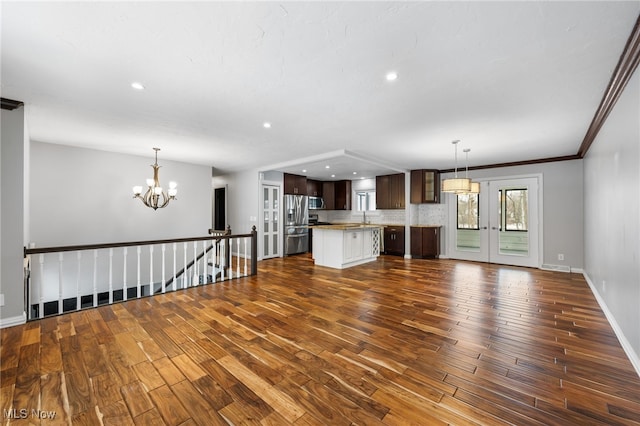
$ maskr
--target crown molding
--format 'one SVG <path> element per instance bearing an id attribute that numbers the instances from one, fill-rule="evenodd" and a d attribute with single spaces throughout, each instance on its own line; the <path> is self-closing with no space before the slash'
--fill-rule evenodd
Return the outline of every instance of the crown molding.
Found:
<path id="1" fill-rule="evenodd" d="M 580 147 L 578 151 L 578 156 L 583 159 L 587 152 L 617 101 L 640 62 L 640 15 L 639 15 L 611 78 Z"/>

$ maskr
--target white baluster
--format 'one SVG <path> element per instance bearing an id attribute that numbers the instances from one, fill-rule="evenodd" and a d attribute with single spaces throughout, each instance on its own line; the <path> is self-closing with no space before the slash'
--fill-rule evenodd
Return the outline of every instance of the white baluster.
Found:
<path id="1" fill-rule="evenodd" d="M 202 259 L 203 279 L 203 284 L 207 284 L 208 282 L 207 253 L 207 249 L 206 244 L 207 246 L 207 241 L 203 239 L 202 244 L 203 254 Z"/>
<path id="2" fill-rule="evenodd" d="M 212 279 L 215 283 L 217 279 L 216 260 L 217 262 L 217 249 L 218 243 L 217 245 L 217 240 L 213 240 L 212 261 L 213 275 L 212 273 L 213 277 Z"/>
<path id="3" fill-rule="evenodd" d="M 141 247 L 137 245 L 137 293 L 136 297 L 138 298 L 141 297 L 141 268 L 140 270 L 141 264 L 141 260 L 140 262 L 141 256 Z"/>
<path id="4" fill-rule="evenodd" d="M 113 248 L 110 248 L 109 251 L 109 304 L 113 304 Z"/>
<path id="5" fill-rule="evenodd" d="M 123 253 L 123 296 L 122 300 L 125 301 L 127 300 L 127 258 L 128 248 L 124 246 Z"/>
<path id="6" fill-rule="evenodd" d="M 228 277 L 230 280 L 233 279 L 233 239 L 229 238 L 229 252 L 228 254 L 226 253 L 229 259 L 229 267 L 228 271 L 229 273 Z"/>
<path id="7" fill-rule="evenodd" d="M 184 262 L 184 267 L 182 277 L 182 284 L 183 282 L 182 288 L 186 288 L 188 283 L 187 278 L 188 273 L 187 268 L 187 253 L 188 249 L 187 242 L 183 242 Z"/>
<path id="8" fill-rule="evenodd" d="M 247 244 L 248 238 L 245 238 L 244 241 L 244 276 L 247 276 Z"/>
<path id="9" fill-rule="evenodd" d="M 173 291 L 175 291 L 177 287 L 176 280 L 176 272 L 177 258 L 176 260 L 177 252 L 177 243 L 173 243 L 173 276 L 172 287 Z"/>
<path id="10" fill-rule="evenodd" d="M 236 277 L 237 279 L 240 275 L 240 238 L 236 239 L 237 244 L 236 245 L 237 258 L 236 261 Z"/>
<path id="11" fill-rule="evenodd" d="M 81 264 L 82 252 L 78 251 L 77 254 L 77 270 L 76 291 L 76 300 L 77 298 L 76 310 L 80 310 L 81 308 L 81 301 L 80 286 L 80 282 Z"/>
<path id="12" fill-rule="evenodd" d="M 162 244 L 161 248 L 162 254 L 162 266 L 161 283 L 162 293 L 165 293 L 166 290 L 165 287 L 166 280 L 165 275 L 165 256 L 166 248 L 165 244 Z"/>
<path id="13" fill-rule="evenodd" d="M 98 251 L 94 249 L 93 273 L 93 307 L 97 307 L 98 303 L 97 286 L 97 267 Z"/>
<path id="14" fill-rule="evenodd" d="M 225 281 L 226 261 L 226 239 L 222 239 L 221 241 L 220 252 L 220 259 L 219 263 L 221 270 L 221 281 Z"/>
<path id="15" fill-rule="evenodd" d="M 63 263 L 64 259 L 63 252 L 60 252 L 58 257 L 59 263 L 59 268 L 58 301 L 58 313 L 61 314 L 63 313 Z M 44 279 L 44 255 L 40 255 L 42 256 L 41 271 L 41 278 Z M 45 297 L 42 291 L 41 293 L 41 297 Z"/>
<path id="16" fill-rule="evenodd" d="M 192 285 L 197 286 L 199 283 L 199 272 L 198 267 L 199 265 L 197 259 L 197 241 L 193 241 L 193 270 Z"/>
<path id="17" fill-rule="evenodd" d="M 39 263 L 40 277 L 39 288 L 40 292 L 38 304 L 38 318 L 42 318 L 44 315 L 44 254 L 39 254 Z M 29 307 L 29 312 L 31 315 L 31 307 Z M 34 294 L 31 292 L 30 290 L 30 294 Z M 59 300 L 59 304 L 61 303 Z M 31 306 L 31 300 L 30 303 Z"/>
<path id="18" fill-rule="evenodd" d="M 150 273 L 149 290 L 149 294 L 152 295 L 154 294 L 153 288 L 154 284 L 153 279 L 153 245 L 150 245 L 149 248 L 150 262 L 149 260 Z"/>

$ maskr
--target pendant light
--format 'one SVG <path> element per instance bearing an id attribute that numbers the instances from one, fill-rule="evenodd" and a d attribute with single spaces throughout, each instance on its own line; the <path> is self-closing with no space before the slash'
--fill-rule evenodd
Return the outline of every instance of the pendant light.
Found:
<path id="1" fill-rule="evenodd" d="M 447 179 L 443 179 L 441 188 L 442 192 L 459 193 L 468 193 L 471 189 L 471 180 L 467 178 L 458 178 L 457 167 L 457 145 L 459 142 L 459 140 L 451 141 L 455 148 L 455 169 L 454 178 Z"/>
<path id="2" fill-rule="evenodd" d="M 478 182 L 474 182 L 470 180 L 470 189 L 467 191 L 462 191 L 457 193 L 461 194 L 465 193 L 470 194 L 476 194 L 480 193 L 480 183 Z M 468 148 L 466 148 L 462 151 L 465 153 L 466 159 L 466 166 L 465 177 L 468 178 L 468 154 L 471 150 Z"/>

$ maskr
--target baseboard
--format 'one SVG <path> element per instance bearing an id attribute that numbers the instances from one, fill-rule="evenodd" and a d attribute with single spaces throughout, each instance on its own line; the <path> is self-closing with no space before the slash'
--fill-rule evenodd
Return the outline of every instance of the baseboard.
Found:
<path id="1" fill-rule="evenodd" d="M 26 322 L 26 314 L 24 311 L 22 314 L 14 317 L 4 318 L 5 319 L 0 319 L 0 328 L 4 328 L 25 324 Z"/>
<path id="2" fill-rule="evenodd" d="M 625 336 L 623 332 L 612 313 L 608 308 L 604 300 L 597 291 L 595 286 L 589 277 L 588 274 L 583 272 L 583 275 L 602 310 L 613 329 L 625 352 L 640 378 L 640 358 L 634 350 L 632 346 Z"/>
<path id="3" fill-rule="evenodd" d="M 561 265 L 546 264 L 542 264 L 540 267 L 541 270 L 551 271 L 564 272 L 568 273 L 571 272 L 571 268 L 569 266 Z"/>

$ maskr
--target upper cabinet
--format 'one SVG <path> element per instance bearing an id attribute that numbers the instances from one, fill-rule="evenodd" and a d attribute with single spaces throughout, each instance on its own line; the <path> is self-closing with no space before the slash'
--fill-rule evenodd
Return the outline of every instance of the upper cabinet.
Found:
<path id="1" fill-rule="evenodd" d="M 376 209 L 405 209 L 405 175 L 402 173 L 389 175 L 379 176 L 376 177 Z"/>
<path id="2" fill-rule="evenodd" d="M 303 195 L 307 195 L 307 180 L 305 176 L 296 175 L 292 174 L 284 173 L 284 194 Z"/>
<path id="3" fill-rule="evenodd" d="M 326 210 L 351 210 L 351 181 L 347 180 L 342 180 L 340 181 L 322 181 L 322 194 Z"/>
<path id="4" fill-rule="evenodd" d="M 335 210 L 351 210 L 351 182 L 352 181 L 348 180 L 335 181 Z"/>
<path id="5" fill-rule="evenodd" d="M 436 170 L 422 170 L 411 170 L 411 177 L 410 200 L 411 204 L 434 203 L 440 203 L 440 195 L 439 172 Z"/>
<path id="6" fill-rule="evenodd" d="M 322 197 L 323 195 L 323 182 L 315 180 L 309 179 L 307 179 L 307 195 L 311 196 Z"/>

